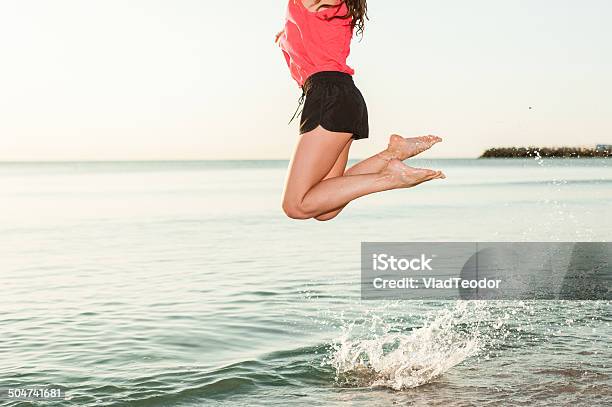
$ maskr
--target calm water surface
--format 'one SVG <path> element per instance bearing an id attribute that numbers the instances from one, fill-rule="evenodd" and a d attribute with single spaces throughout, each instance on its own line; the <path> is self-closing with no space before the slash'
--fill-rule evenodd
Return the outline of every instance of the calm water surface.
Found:
<path id="1" fill-rule="evenodd" d="M 607 160 L 421 160 L 413 165 L 444 169 L 449 179 L 416 188 L 369 196 L 351 204 L 337 220 L 326 223 L 289 221 L 279 209 L 286 161 L 203 162 L 0 163 L 0 388 L 58 385 L 67 389 L 67 399 L 47 403 L 0 400 L 0 405 L 115 406 L 277 406 L 500 405 L 609 405 L 612 401 L 611 302 L 361 302 L 359 296 L 360 241 L 609 241 L 611 236 L 612 168 Z"/>

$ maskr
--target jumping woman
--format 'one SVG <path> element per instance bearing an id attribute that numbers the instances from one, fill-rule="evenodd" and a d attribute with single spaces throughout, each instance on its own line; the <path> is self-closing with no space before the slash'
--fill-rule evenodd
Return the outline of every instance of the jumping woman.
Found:
<path id="1" fill-rule="evenodd" d="M 296 219 L 315 219 L 325 221 L 335 218 L 348 203 L 357 198 L 373 193 L 388 190 L 413 187 L 427 181 L 445 178 L 443 172 L 409 167 L 402 162 L 428 149 L 442 140 L 435 136 L 407 138 L 396 135 L 391 136 L 387 149 L 346 169 L 350 147 L 353 140 L 366 139 L 369 135 L 368 116 L 366 104 L 352 77 L 354 70 L 346 64 L 353 33 L 362 34 L 367 16 L 367 0 L 289 0 L 285 28 L 275 37 L 281 48 L 293 78 L 303 90 L 300 106 L 304 102 L 300 122 L 300 138 L 290 164 L 284 190 L 282 207 L 287 216 Z"/>

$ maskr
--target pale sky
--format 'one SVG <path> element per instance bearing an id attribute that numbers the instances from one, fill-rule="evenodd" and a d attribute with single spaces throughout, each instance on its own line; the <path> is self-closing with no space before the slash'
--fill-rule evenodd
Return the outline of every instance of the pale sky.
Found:
<path id="1" fill-rule="evenodd" d="M 239 159 L 288 158 L 297 139 L 297 125 L 287 126 L 301 92 L 291 80 L 281 52 L 273 43 L 274 34 L 281 29 L 287 0 L 231 1 L 173 0 L 1 0 L 0 7 L 0 160 L 211 159 Z M 393 131 L 404 135 L 437 134 L 446 140 L 427 157 L 475 157 L 487 147 L 515 145 L 584 145 L 612 142 L 612 0 L 369 0 L 370 18 L 363 41 L 354 41 L 349 63 L 356 71 L 355 81 L 369 103 L 371 139 L 354 143 L 352 157 L 363 157 L 382 148 Z"/>

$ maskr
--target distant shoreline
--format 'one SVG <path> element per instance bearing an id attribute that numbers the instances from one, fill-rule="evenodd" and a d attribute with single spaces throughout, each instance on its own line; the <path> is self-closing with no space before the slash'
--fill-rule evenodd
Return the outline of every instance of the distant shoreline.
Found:
<path id="1" fill-rule="evenodd" d="M 593 148 L 577 147 L 537 147 L 533 146 L 527 147 L 501 147 L 488 149 L 478 158 L 535 158 L 539 157 L 544 158 L 601 158 L 612 157 L 612 145 L 599 145 Z"/>

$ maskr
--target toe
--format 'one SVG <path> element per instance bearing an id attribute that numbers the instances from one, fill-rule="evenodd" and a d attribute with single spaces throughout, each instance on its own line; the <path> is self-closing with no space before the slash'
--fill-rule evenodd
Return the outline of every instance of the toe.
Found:
<path id="1" fill-rule="evenodd" d="M 437 172 L 433 170 L 427 169 L 423 169 L 419 168 L 415 170 L 417 172 L 419 176 L 427 178 L 428 177 L 436 176 L 437 174 Z"/>
<path id="2" fill-rule="evenodd" d="M 428 180 L 440 179 L 444 179 L 445 177 L 444 173 L 441 171 L 432 171 L 432 172 L 428 177 L 427 176 Z"/>
<path id="3" fill-rule="evenodd" d="M 442 141 L 443 140 L 439 137 L 433 135 L 429 135 L 421 138 L 422 140 L 428 144 L 433 145 L 437 143 Z"/>

